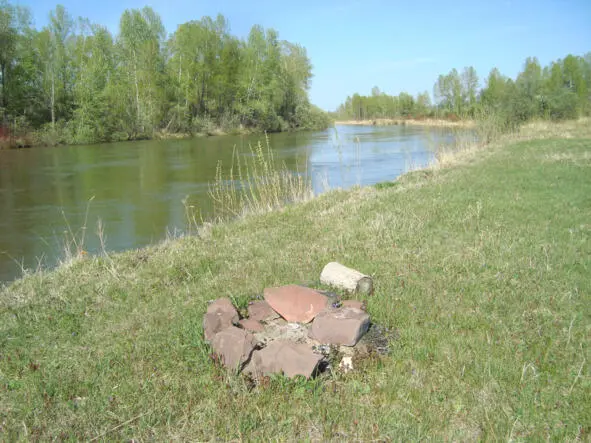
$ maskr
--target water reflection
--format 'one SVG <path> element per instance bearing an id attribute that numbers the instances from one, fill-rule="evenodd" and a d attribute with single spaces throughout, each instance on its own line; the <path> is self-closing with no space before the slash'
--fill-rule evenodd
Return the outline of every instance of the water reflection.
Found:
<path id="1" fill-rule="evenodd" d="M 150 141 L 83 146 L 32 149 L 0 152 L 0 282 L 20 276 L 21 267 L 34 268 L 41 256 L 47 264 L 54 264 L 61 256 L 65 231 L 77 232 L 86 223 L 86 250 L 92 253 L 99 250 L 100 243 L 95 231 L 98 218 L 102 219 L 108 249 L 117 250 L 139 247 L 163 239 L 168 232 L 184 230 L 185 226 L 183 199 L 189 195 L 191 204 L 196 205 L 205 219 L 212 215 L 212 206 L 208 194 L 208 184 L 214 181 L 217 161 L 229 168 L 235 148 L 244 155 L 249 155 L 248 145 L 261 140 L 265 144 L 264 136 L 228 136 L 188 140 Z M 431 157 L 431 147 L 453 136 L 449 132 L 419 128 L 395 126 L 387 127 L 340 127 L 321 132 L 272 134 L 268 138 L 277 158 L 293 170 L 305 171 L 311 178 L 315 192 L 319 193 L 328 188 L 367 185 L 392 179 L 411 167 L 427 164 Z"/>

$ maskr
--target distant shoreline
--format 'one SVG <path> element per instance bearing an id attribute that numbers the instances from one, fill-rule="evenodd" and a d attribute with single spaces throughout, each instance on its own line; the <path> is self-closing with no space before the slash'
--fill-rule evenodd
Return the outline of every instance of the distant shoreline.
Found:
<path id="1" fill-rule="evenodd" d="M 355 120 L 335 121 L 335 125 L 367 126 L 379 126 L 402 125 L 434 127 L 450 127 L 469 128 L 474 126 L 474 121 L 470 120 L 452 121 L 440 119 L 423 119 L 419 120 L 413 119 L 373 119 L 369 120 Z"/>

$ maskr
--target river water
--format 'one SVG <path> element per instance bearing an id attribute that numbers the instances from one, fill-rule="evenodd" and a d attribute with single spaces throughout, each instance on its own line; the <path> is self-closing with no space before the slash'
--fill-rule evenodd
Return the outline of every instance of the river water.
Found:
<path id="1" fill-rule="evenodd" d="M 91 254 L 101 249 L 96 222 L 101 221 L 107 250 L 115 251 L 139 247 L 162 240 L 166 235 L 184 232 L 186 228 L 184 200 L 188 196 L 191 203 L 199 208 L 204 219 L 212 216 L 212 207 L 208 192 L 210 183 L 214 181 L 218 161 L 229 168 L 234 151 L 248 153 L 248 145 L 265 139 L 262 135 L 248 136 L 223 136 L 185 140 L 145 141 L 77 146 L 0 151 L 0 282 L 9 281 L 21 275 L 23 269 L 35 269 L 38 265 L 51 266 L 63 258 L 64 242 L 73 238 L 84 239 L 84 249 Z M 347 188 L 357 185 L 369 185 L 393 179 L 410 168 L 424 165 L 431 160 L 433 147 L 454 137 L 451 131 L 408 126 L 338 126 L 325 131 L 270 134 L 269 140 L 276 157 L 292 169 L 309 174 L 316 194 L 330 188 Z"/>

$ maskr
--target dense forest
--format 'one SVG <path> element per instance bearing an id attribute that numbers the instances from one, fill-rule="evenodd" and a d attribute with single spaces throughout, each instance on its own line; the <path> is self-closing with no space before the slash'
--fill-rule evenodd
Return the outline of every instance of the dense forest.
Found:
<path id="1" fill-rule="evenodd" d="M 309 102 L 308 90 L 312 76 L 312 66 L 304 47 L 281 39 L 275 30 L 254 25 L 245 40 L 231 35 L 229 24 L 223 16 L 206 17 L 180 25 L 172 35 L 167 35 L 159 15 L 150 8 L 126 10 L 120 18 L 118 34 L 114 35 L 106 28 L 83 19 L 74 20 L 62 6 L 58 6 L 50 13 L 48 25 L 39 30 L 33 28 L 30 12 L 25 8 L 0 0 L 0 128 L 14 135 L 35 134 L 39 140 L 49 143 L 80 143 L 147 138 L 160 134 L 182 133 L 188 134 L 249 129 L 272 131 L 328 126 L 328 116 Z"/>
<path id="2" fill-rule="evenodd" d="M 542 68 L 537 58 L 529 58 L 525 61 L 523 70 L 513 79 L 503 76 L 497 68 L 492 69 L 485 81 L 483 88 L 479 88 L 480 80 L 474 67 L 465 67 L 461 73 L 454 69 L 446 75 L 440 75 L 435 83 L 433 92 L 434 103 L 427 91 L 414 97 L 404 92 L 396 96 L 387 95 L 374 86 L 369 97 L 355 94 L 338 107 L 336 118 L 360 120 L 382 118 L 419 118 L 430 117 L 456 119 L 474 118 L 485 113 L 494 113 L 515 124 L 535 118 L 546 118 L 555 120 L 570 119 L 591 113 L 591 52 L 582 57 L 569 55 Z"/>

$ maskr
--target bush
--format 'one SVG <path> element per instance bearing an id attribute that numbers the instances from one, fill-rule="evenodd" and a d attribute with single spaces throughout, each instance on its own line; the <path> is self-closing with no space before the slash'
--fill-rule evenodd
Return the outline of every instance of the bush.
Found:
<path id="1" fill-rule="evenodd" d="M 576 94 L 570 90 L 566 89 L 561 89 L 556 93 L 549 96 L 547 101 L 547 105 L 550 119 L 556 121 L 571 119 L 576 119 L 578 116 L 578 98 Z"/>
<path id="2" fill-rule="evenodd" d="M 46 123 L 34 134 L 35 144 L 47 146 L 56 146 L 62 144 L 69 144 L 74 143 L 75 138 L 72 133 L 70 124 L 69 126 L 65 121 L 61 120 L 54 124 L 50 123 Z"/>
<path id="3" fill-rule="evenodd" d="M 328 113 L 317 107 L 308 103 L 304 103 L 297 106 L 295 110 L 294 122 L 294 126 L 296 129 L 319 130 L 325 129 L 331 125 L 332 121 Z"/>
<path id="4" fill-rule="evenodd" d="M 200 115 L 193 118 L 191 132 L 194 134 L 214 134 L 216 131 L 216 127 L 215 122 L 211 119 L 209 115 Z"/>

